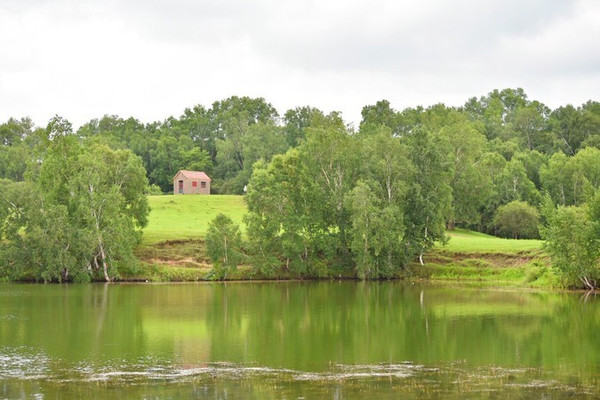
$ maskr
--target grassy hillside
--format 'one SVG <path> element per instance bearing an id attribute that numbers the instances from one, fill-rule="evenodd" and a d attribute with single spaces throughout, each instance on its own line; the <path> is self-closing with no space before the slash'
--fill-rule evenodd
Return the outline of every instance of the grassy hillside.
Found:
<path id="1" fill-rule="evenodd" d="M 448 231 L 447 234 L 450 238 L 449 242 L 444 246 L 440 248 L 449 252 L 470 253 L 509 253 L 509 254 L 529 251 L 540 250 L 542 245 L 543 241 L 539 240 L 517 240 L 500 238 L 488 235 L 482 233 L 457 229 L 453 231 Z"/>
<path id="2" fill-rule="evenodd" d="M 149 202 L 151 209 L 148 226 L 144 229 L 143 244 L 151 244 L 170 240 L 193 239 L 203 238 L 207 230 L 209 222 L 220 213 L 227 215 L 236 223 L 242 225 L 242 218 L 246 211 L 246 206 L 242 196 L 228 195 L 161 195 L 157 196 L 149 196 Z"/>
<path id="3" fill-rule="evenodd" d="M 558 280 L 549 266 L 549 259 L 542 249 L 543 240 L 517 240 L 500 238 L 476 232 L 456 229 L 445 233 L 449 236 L 449 242 L 445 246 L 439 245 L 425 256 L 426 265 L 422 267 L 418 266 L 413 270 L 416 276 L 425 277 L 434 281 L 444 281 L 482 285 L 518 287 L 529 287 L 548 288 L 558 285 Z"/>

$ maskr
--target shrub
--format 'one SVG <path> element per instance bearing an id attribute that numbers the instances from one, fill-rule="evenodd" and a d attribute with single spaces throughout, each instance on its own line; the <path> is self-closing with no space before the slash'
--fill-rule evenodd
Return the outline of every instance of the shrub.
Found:
<path id="1" fill-rule="evenodd" d="M 226 279 L 227 275 L 236 270 L 242 258 L 241 247 L 241 235 L 239 226 L 233 223 L 230 218 L 221 213 L 213 220 L 209 224 L 206 239 L 207 252 L 213 264 L 213 268 L 208 277 L 215 279 Z"/>
<path id="2" fill-rule="evenodd" d="M 524 202 L 518 201 L 514 201 L 498 208 L 494 218 L 494 226 L 499 230 L 500 234 L 507 237 L 511 237 L 515 239 L 531 239 L 539 237 L 538 229 L 539 219 L 539 214 L 536 208 Z"/>

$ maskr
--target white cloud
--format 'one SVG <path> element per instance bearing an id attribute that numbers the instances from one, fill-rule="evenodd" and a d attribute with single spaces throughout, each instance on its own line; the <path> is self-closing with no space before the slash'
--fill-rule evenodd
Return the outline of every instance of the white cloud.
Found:
<path id="1" fill-rule="evenodd" d="M 361 107 L 386 97 L 396 109 L 441 102 L 458 106 L 470 97 L 483 95 L 494 88 L 523 87 L 529 96 L 554 107 L 568 103 L 579 104 L 597 95 L 600 88 L 600 54 L 593 49 L 599 35 L 600 4 L 592 0 L 569 2 L 557 0 L 456 1 L 312 0 L 273 2 L 266 0 L 146 1 L 0 0 L 0 120 L 28 115 L 42 125 L 56 112 L 78 125 L 106 113 L 137 117 L 146 122 L 181 114 L 185 108 L 198 104 L 207 105 L 232 95 L 262 96 L 282 112 L 295 106 L 310 105 L 327 111 L 342 110 L 346 118 L 359 123 Z"/>

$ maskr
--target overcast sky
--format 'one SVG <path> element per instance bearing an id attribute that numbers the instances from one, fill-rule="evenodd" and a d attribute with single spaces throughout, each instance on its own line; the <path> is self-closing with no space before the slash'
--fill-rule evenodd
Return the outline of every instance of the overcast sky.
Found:
<path id="1" fill-rule="evenodd" d="M 266 98 L 282 114 L 291 107 L 309 105 L 326 111 L 340 110 L 347 121 L 359 123 L 361 107 L 386 98 L 395 109 L 436 104 L 461 105 L 470 97 L 484 95 L 493 89 L 523 87 L 528 96 L 553 108 L 570 103 L 577 106 L 590 99 L 600 100 L 600 0 L 453 0 L 276 0 L 0 0 L 0 123 L 11 117 L 31 116 L 36 124 L 44 126 L 55 113 L 65 117 L 76 126 L 108 113 L 149 122 L 181 115 L 185 108 L 200 104 L 209 107 L 212 102 L 234 95 Z"/>

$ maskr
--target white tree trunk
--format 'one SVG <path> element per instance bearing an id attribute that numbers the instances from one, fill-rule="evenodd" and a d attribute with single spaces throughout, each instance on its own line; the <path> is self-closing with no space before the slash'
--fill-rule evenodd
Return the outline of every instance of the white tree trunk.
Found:
<path id="1" fill-rule="evenodd" d="M 103 246 L 102 241 L 100 241 L 100 250 L 102 259 L 103 271 L 104 277 L 106 282 L 111 282 L 111 280 L 108 274 L 107 269 L 108 271 L 108 266 L 106 260 L 105 252 Z"/>

